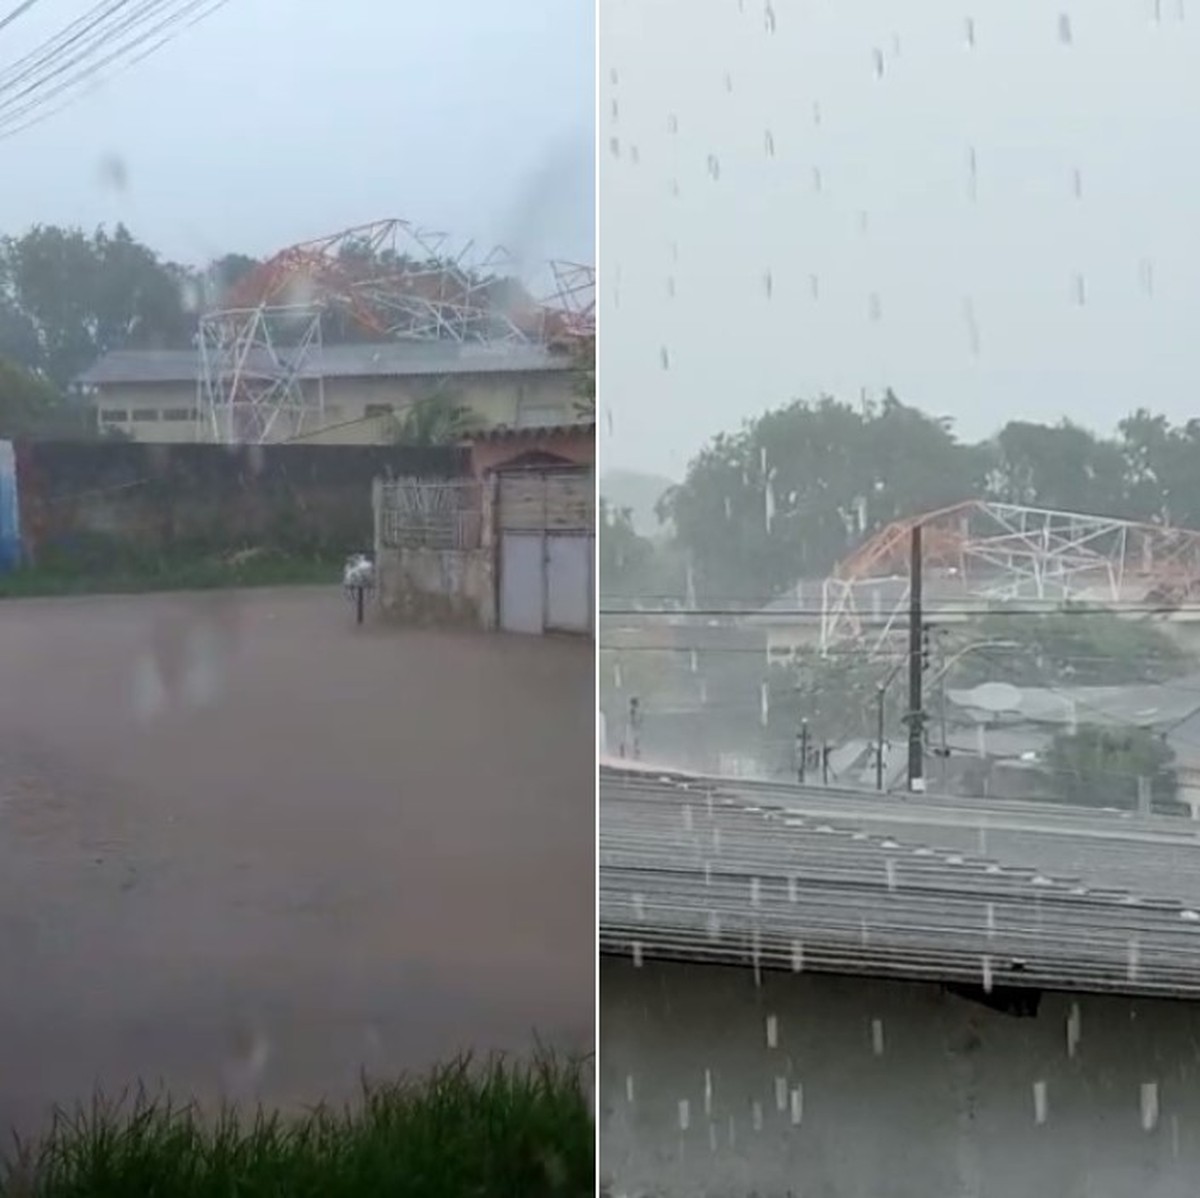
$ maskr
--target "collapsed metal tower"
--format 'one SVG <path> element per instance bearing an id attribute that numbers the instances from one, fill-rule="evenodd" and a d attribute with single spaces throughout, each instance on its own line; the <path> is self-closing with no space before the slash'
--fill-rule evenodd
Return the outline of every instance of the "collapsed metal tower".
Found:
<path id="1" fill-rule="evenodd" d="M 878 532 L 842 561 L 822 586 L 821 645 L 825 651 L 845 641 L 867 643 L 873 652 L 886 653 L 891 636 L 904 624 L 909 597 L 907 552 L 913 525 L 923 526 L 924 600 L 932 619 L 967 619 L 996 603 L 1017 602 L 1034 609 L 1072 602 L 1169 610 L 1200 595 L 1200 533 L 1128 520 L 985 501 L 969 501 L 945 509 L 897 521 Z"/>
<path id="2" fill-rule="evenodd" d="M 199 336 L 201 363 L 198 400 L 198 436 L 225 442 L 278 440 L 295 435 L 324 416 L 322 336 L 342 341 L 433 341 L 497 345 L 552 344 L 556 329 L 573 329 L 588 318 L 580 267 L 573 267 L 558 285 L 562 310 L 536 302 L 519 281 L 508 253 L 499 248 L 479 253 L 471 242 L 455 245 L 447 234 L 428 232 L 404 220 L 388 218 L 286 248 L 248 273 L 222 299 L 222 308 L 201 318 Z"/>

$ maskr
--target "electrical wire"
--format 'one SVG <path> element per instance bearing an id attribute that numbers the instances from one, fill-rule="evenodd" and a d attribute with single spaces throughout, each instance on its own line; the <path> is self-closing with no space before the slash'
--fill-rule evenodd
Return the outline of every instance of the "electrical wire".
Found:
<path id="1" fill-rule="evenodd" d="M 132 0 L 110 0 L 108 4 L 100 5 L 4 71 L 0 71 L 0 139 L 12 137 L 52 117 L 74 103 L 84 91 L 84 85 L 106 67 L 115 66 L 114 76 L 130 69 L 183 33 L 224 7 L 230 0 L 175 0 L 173 7 L 165 0 L 144 0 L 122 17 Z M 57 106 L 50 102 L 69 92 Z M 116 48 L 102 54 L 106 47 L 117 42 Z"/>
<path id="2" fill-rule="evenodd" d="M 12 24 L 19 18 L 32 9 L 41 0 L 24 0 L 7 14 L 0 18 L 0 31 Z"/>

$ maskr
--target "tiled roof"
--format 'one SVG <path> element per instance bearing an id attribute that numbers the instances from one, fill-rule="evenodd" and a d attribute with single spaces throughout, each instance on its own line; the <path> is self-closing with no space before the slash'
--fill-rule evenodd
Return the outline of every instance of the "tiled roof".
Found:
<path id="1" fill-rule="evenodd" d="M 1136 816 L 1034 803 L 887 796 L 601 767 L 600 951 L 644 960 L 655 957 L 929 980 L 989 987 L 1027 987 L 1200 997 L 1200 825 L 1181 818 Z"/>

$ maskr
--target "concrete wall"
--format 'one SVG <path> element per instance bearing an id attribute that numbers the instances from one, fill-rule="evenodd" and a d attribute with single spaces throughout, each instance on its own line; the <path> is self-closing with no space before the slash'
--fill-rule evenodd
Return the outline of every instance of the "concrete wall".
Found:
<path id="1" fill-rule="evenodd" d="M 371 484 L 379 476 L 457 477 L 469 471 L 469 451 L 449 448 L 418 449 L 292 445 L 233 447 L 210 445 L 147 445 L 125 442 L 68 443 L 17 443 L 16 454 L 24 555 L 27 561 L 78 560 L 81 565 L 119 564 L 121 557 L 176 553 L 204 555 L 254 547 L 304 554 L 341 554 L 371 546 L 373 535 Z"/>
<path id="2" fill-rule="evenodd" d="M 444 390 L 467 408 L 487 427 L 571 421 L 575 414 L 574 374 L 568 370 L 542 372 L 465 375 L 444 382 Z M 393 426 L 386 416 L 366 417 L 367 406 L 389 405 L 397 414 L 443 387 L 442 381 L 431 377 L 395 378 L 336 378 L 324 380 L 325 418 L 322 425 L 310 417 L 299 434 L 306 444 L 380 444 L 392 440 Z M 197 408 L 197 383 L 113 385 L 103 387 L 92 400 L 102 416 L 123 413 L 125 420 L 102 420 L 103 426 L 118 429 L 139 442 L 174 443 L 196 441 L 196 425 L 191 421 L 163 417 L 193 411 Z M 296 435 L 292 428 L 279 424 L 278 440 Z"/>
<path id="3" fill-rule="evenodd" d="M 382 548 L 377 551 L 377 602 L 384 616 L 397 622 L 409 624 L 471 627 L 489 630 L 495 627 L 495 589 L 492 551 L 488 550 L 447 550 L 416 548 L 393 549 Z"/>
<path id="4" fill-rule="evenodd" d="M 906 1198 L 1191 1198 L 1200 1191 L 1200 1004 L 1047 994 L 1032 1018 L 1002 1013 L 933 986 L 800 974 L 764 975 L 758 988 L 749 969 L 633 963 L 607 958 L 601 961 L 600 1170 L 612 1195 Z"/>

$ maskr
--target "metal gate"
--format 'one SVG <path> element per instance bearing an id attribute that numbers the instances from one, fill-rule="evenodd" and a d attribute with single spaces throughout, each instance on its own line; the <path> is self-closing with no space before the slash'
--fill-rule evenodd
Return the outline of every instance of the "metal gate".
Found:
<path id="1" fill-rule="evenodd" d="M 501 473 L 498 498 L 500 538 L 499 625 L 507 631 L 533 633 L 549 631 L 588 632 L 593 628 L 594 490 L 592 472 L 579 468 Z"/>

